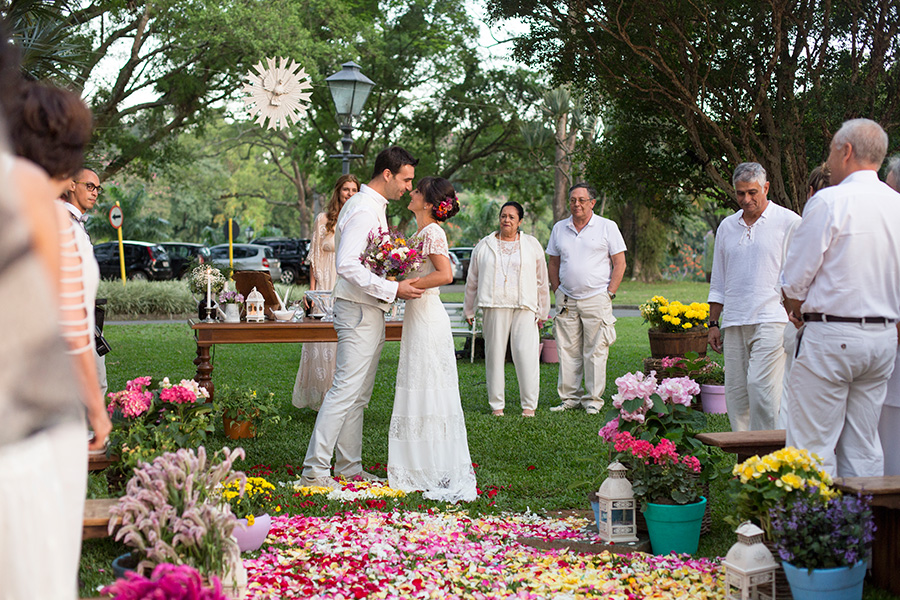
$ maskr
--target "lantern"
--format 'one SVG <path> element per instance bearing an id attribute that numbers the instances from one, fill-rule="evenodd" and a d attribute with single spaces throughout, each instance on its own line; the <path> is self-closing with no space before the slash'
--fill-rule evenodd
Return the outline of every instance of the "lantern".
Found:
<path id="1" fill-rule="evenodd" d="M 726 600 L 773 600 L 775 596 L 775 573 L 777 565 L 771 553 L 762 541 L 764 531 L 747 520 L 737 528 L 738 542 L 731 547 L 722 563 L 725 571 L 725 582 Z"/>
<path id="2" fill-rule="evenodd" d="M 265 319 L 265 315 L 264 311 L 265 307 L 265 303 L 264 298 L 257 288 L 253 287 L 246 300 L 246 318 L 247 322 L 263 322 Z"/>
<path id="3" fill-rule="evenodd" d="M 615 543 L 625 543 L 638 541 L 636 534 L 636 503 L 632 489 L 632 484 L 625 477 L 626 469 L 620 462 L 614 462 L 608 466 L 608 477 L 601 485 L 597 495 L 599 504 L 599 535 L 602 540 Z"/>

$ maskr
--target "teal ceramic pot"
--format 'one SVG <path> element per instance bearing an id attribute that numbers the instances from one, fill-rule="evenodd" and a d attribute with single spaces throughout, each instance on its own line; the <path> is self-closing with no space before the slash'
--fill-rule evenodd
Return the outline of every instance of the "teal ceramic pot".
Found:
<path id="1" fill-rule="evenodd" d="M 856 565 L 844 567 L 825 569 L 814 569 L 810 572 L 807 568 L 798 568 L 786 562 L 782 564 L 789 583 L 794 600 L 861 600 L 863 592 L 864 579 L 866 572 L 866 561 L 860 561 Z"/>
<path id="2" fill-rule="evenodd" d="M 665 555 L 672 552 L 693 554 L 697 552 L 703 516 L 707 502 L 706 497 L 701 497 L 700 501 L 691 504 L 681 505 L 669 505 L 649 503 L 647 509 L 643 512 L 647 525 L 653 553 L 657 555 Z"/>

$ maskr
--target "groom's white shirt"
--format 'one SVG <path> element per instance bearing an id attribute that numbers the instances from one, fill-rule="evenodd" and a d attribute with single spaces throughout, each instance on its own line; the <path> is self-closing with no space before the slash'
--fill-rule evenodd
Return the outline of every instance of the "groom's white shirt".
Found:
<path id="1" fill-rule="evenodd" d="M 367 304 L 378 305 L 383 309 L 396 298 L 398 283 L 377 276 L 361 264 L 360 257 L 366 247 L 369 232 L 379 227 L 387 228 L 385 214 L 388 200 L 364 183 L 358 192 L 348 200 L 342 209 L 337 220 L 335 237 L 337 281 L 333 293 L 334 297 Z"/>

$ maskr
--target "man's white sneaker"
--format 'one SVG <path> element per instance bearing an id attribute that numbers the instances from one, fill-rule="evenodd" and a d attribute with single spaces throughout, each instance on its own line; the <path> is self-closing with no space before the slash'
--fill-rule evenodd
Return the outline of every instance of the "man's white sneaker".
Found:
<path id="1" fill-rule="evenodd" d="M 564 403 L 557 406 L 551 407 L 548 409 L 552 412 L 559 412 L 576 408 L 579 405 L 568 405 Z"/>
<path id="2" fill-rule="evenodd" d="M 335 479 L 329 476 L 325 476 L 316 478 L 312 478 L 301 475 L 300 482 L 301 487 L 321 487 L 331 489 L 338 489 L 342 487 Z"/>
<path id="3" fill-rule="evenodd" d="M 365 471 L 361 471 L 350 476 L 344 475 L 338 475 L 336 476 L 347 480 L 348 481 L 356 481 L 385 482 L 386 479 L 377 476 L 371 473 Z"/>

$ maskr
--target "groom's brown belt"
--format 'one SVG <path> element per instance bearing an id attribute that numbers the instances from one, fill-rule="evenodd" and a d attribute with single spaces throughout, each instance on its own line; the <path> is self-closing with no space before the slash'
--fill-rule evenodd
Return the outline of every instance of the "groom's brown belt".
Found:
<path id="1" fill-rule="evenodd" d="M 823 322 L 852 323 L 863 324 L 867 323 L 886 324 L 893 323 L 897 320 L 883 317 L 843 317 L 830 315 L 819 313 L 804 313 L 802 316 L 804 322 Z"/>

